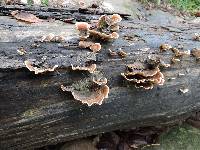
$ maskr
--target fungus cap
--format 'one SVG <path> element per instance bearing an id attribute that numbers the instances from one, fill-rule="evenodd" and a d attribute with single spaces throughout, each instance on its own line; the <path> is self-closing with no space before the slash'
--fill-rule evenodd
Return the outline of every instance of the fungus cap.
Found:
<path id="1" fill-rule="evenodd" d="M 96 64 L 92 64 L 87 66 L 75 66 L 71 64 L 72 68 L 72 70 L 79 70 L 88 71 L 90 73 L 94 73 L 94 71 L 95 71 L 97 67 Z"/>
<path id="2" fill-rule="evenodd" d="M 89 30 L 90 26 L 88 23 L 84 22 L 77 22 L 75 25 L 77 30 L 81 31 L 82 30 Z"/>
<path id="3" fill-rule="evenodd" d="M 90 88 L 89 91 L 81 91 L 77 90 L 70 86 L 71 87 L 66 87 L 62 85 L 61 86 L 62 91 L 66 91 L 71 92 L 74 98 L 75 99 L 82 102 L 84 104 L 88 104 L 86 105 L 90 106 L 94 104 L 96 104 L 101 105 L 104 99 L 107 98 L 108 98 L 109 91 L 109 87 L 107 85 L 97 86 L 98 87 L 94 90 L 93 91 L 91 86 Z"/>
<path id="4" fill-rule="evenodd" d="M 57 65 L 56 65 L 52 68 L 42 68 L 34 67 L 32 63 L 30 61 L 26 60 L 27 61 L 24 61 L 26 68 L 30 69 L 28 70 L 34 72 L 35 74 L 39 74 L 47 72 L 52 72 L 59 66 Z"/>

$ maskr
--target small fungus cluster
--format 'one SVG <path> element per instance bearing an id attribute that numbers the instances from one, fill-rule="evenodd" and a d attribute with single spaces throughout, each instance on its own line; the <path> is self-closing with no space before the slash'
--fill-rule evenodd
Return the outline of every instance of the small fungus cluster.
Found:
<path id="1" fill-rule="evenodd" d="M 84 22 L 77 22 L 76 24 L 76 28 L 79 32 L 79 39 L 80 37 L 79 47 L 84 48 L 89 48 L 91 51 L 96 52 L 100 51 L 101 47 L 101 44 L 92 41 L 106 41 L 118 39 L 119 35 L 116 31 L 120 30 L 119 29 L 119 25 L 118 24 L 122 19 L 119 14 L 114 14 L 110 16 L 104 15 L 100 17 L 97 23 L 93 29 L 90 29 L 91 27 L 88 23 Z"/>
<path id="2" fill-rule="evenodd" d="M 126 57 L 128 54 L 124 51 L 121 49 L 117 51 L 112 51 L 111 49 L 107 50 L 109 51 L 109 55 L 112 57 L 118 56 L 122 58 Z"/>
<path id="3" fill-rule="evenodd" d="M 181 57 L 185 56 L 189 56 L 190 55 L 190 51 L 181 51 L 177 48 L 170 46 L 172 45 L 166 44 L 161 44 L 160 49 L 161 52 L 168 51 L 172 51 L 174 55 L 173 56 L 171 59 L 172 64 L 173 63 L 175 63 L 179 62 Z"/>
<path id="4" fill-rule="evenodd" d="M 41 37 L 40 42 L 58 42 L 59 43 L 65 41 L 65 37 L 63 36 L 57 35 L 53 35 L 55 34 L 51 33 L 46 36 L 42 36 L 42 39 Z"/>
<path id="5" fill-rule="evenodd" d="M 109 91 L 109 87 L 106 85 L 107 81 L 107 79 L 104 79 L 100 80 L 93 80 L 92 82 L 90 81 L 84 81 L 83 83 L 81 82 L 74 84 L 71 86 L 67 86 L 61 85 L 62 92 L 63 91 L 71 92 L 74 98 L 75 99 L 82 102 L 83 104 L 87 104 L 89 106 L 96 104 L 101 105 L 104 99 L 107 98 L 108 98 Z"/>
<path id="6" fill-rule="evenodd" d="M 135 64 L 131 64 L 127 65 L 127 71 L 125 73 L 121 73 L 122 76 L 128 81 L 134 83 L 135 87 L 138 88 L 151 89 L 155 86 L 153 85 L 163 85 L 165 81 L 164 79 L 164 75 L 161 73 L 159 68 L 157 67 L 153 68 L 149 68 L 144 65 L 145 64 L 139 63 L 133 63 Z"/>
<path id="7" fill-rule="evenodd" d="M 120 15 L 114 14 L 111 16 L 104 15 L 100 17 L 96 25 L 93 29 L 90 29 L 90 25 L 88 23 L 84 22 L 77 22 L 76 24 L 76 28 L 79 32 L 79 39 L 80 37 L 79 46 L 81 48 L 88 48 L 93 52 L 95 53 L 100 51 L 101 50 L 101 46 L 100 41 L 106 41 L 118 39 L 119 35 L 116 31 L 120 30 L 119 29 L 118 23 L 123 19 L 119 16 Z M 75 99 L 81 101 L 81 102 L 86 104 L 89 106 L 96 104 L 101 105 L 104 99 L 109 97 L 108 96 L 109 92 L 109 87 L 105 84 L 107 84 L 107 79 L 102 77 L 101 78 L 93 77 L 92 81 L 81 83 L 83 82 L 80 82 L 76 84 L 72 84 L 71 86 L 67 86 L 61 85 L 61 90 L 71 92 L 74 98 Z M 88 65 L 82 66 L 78 66 L 70 65 L 72 66 L 72 70 L 80 70 L 87 71 L 90 73 L 94 74 L 94 73 L 96 69 L 96 64 L 90 64 Z M 43 41 L 47 40 L 50 41 L 54 38 L 51 34 L 50 38 L 45 39 L 44 37 Z M 126 53 L 122 51 L 118 55 L 125 57 Z M 95 42 L 98 41 L 100 42 Z"/>

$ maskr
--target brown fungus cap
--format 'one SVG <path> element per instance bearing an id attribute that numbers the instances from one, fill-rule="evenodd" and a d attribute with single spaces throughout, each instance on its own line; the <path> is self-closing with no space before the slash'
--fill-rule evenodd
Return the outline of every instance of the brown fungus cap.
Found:
<path id="1" fill-rule="evenodd" d="M 86 105 L 90 106 L 94 104 L 96 104 L 101 105 L 104 99 L 107 98 L 108 98 L 109 91 L 109 87 L 106 85 L 91 84 L 90 86 L 87 86 L 87 88 L 83 90 L 80 90 L 76 89 L 72 86 L 64 87 L 66 86 L 61 85 L 61 89 L 64 91 L 66 91 L 71 92 L 74 98 L 75 99 L 82 102 L 84 104 L 88 104 Z"/>
<path id="2" fill-rule="evenodd" d="M 75 25 L 77 30 L 81 31 L 82 30 L 89 30 L 90 29 L 90 25 L 88 23 L 84 22 L 77 22 Z"/>
<path id="3" fill-rule="evenodd" d="M 115 32 L 114 32 L 110 34 L 106 34 L 95 30 L 89 30 L 90 36 L 91 37 L 95 38 L 96 39 L 104 40 L 105 41 L 114 40 L 119 38 L 119 34 Z"/>
<path id="4" fill-rule="evenodd" d="M 28 70 L 31 71 L 35 72 L 35 74 L 39 74 L 47 72 L 52 72 L 59 66 L 57 65 L 56 65 L 52 68 L 42 68 L 34 67 L 32 63 L 29 61 L 27 60 L 23 63 L 25 63 L 26 68 L 30 69 Z"/>
<path id="5" fill-rule="evenodd" d="M 89 32 L 88 32 L 90 28 L 90 25 L 88 23 L 84 22 L 77 22 L 75 25 L 77 30 L 79 30 L 79 35 L 80 39 L 84 39 L 83 40 L 88 38 L 89 36 Z"/>
<path id="6" fill-rule="evenodd" d="M 172 46 L 168 44 L 161 44 L 160 46 L 160 50 L 161 52 L 169 50 L 173 47 Z"/>
<path id="7" fill-rule="evenodd" d="M 96 69 L 96 64 L 93 64 L 85 66 L 75 66 L 71 64 L 72 68 L 72 70 L 77 70 L 88 71 L 90 73 L 94 73 L 94 72 Z"/>
<path id="8" fill-rule="evenodd" d="M 193 56 L 197 59 L 200 59 L 200 49 L 196 48 L 194 48 L 191 52 L 192 56 Z"/>
<path id="9" fill-rule="evenodd" d="M 93 44 L 89 47 L 93 52 L 97 52 L 101 50 L 101 44 L 99 43 L 95 43 Z"/>
<path id="10" fill-rule="evenodd" d="M 102 15 L 99 19 L 97 24 L 97 28 L 101 30 L 103 29 L 110 28 L 112 30 L 115 28 L 116 31 L 120 29 L 117 29 L 120 27 L 116 24 L 120 22 L 121 22 L 122 19 L 120 15 L 116 14 L 114 14 L 110 16 L 104 15 Z"/>
<path id="11" fill-rule="evenodd" d="M 80 41 L 79 43 L 79 47 L 84 48 L 90 48 L 91 51 L 96 52 L 100 51 L 101 49 L 101 44 L 100 43 L 96 43 L 89 41 Z"/>
<path id="12" fill-rule="evenodd" d="M 121 16 L 118 14 L 114 14 L 110 17 L 112 21 L 111 24 L 115 24 L 121 22 L 122 20 Z"/>

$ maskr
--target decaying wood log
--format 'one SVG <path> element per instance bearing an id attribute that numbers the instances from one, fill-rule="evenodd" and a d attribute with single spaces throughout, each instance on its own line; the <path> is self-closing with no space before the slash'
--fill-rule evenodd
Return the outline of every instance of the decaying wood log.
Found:
<path id="1" fill-rule="evenodd" d="M 164 27 L 153 23 L 135 20 L 123 20 L 120 26 L 119 39 L 112 42 L 102 42 L 102 50 L 98 53 L 93 53 L 88 49 L 78 48 L 78 42 L 79 40 L 74 25 L 64 24 L 58 21 L 52 22 L 44 22 L 36 24 L 27 24 L 16 20 L 11 17 L 5 16 L 0 16 L 0 149 L 29 149 L 46 145 L 74 139 L 103 132 L 119 129 L 141 126 L 159 125 L 171 123 L 187 118 L 193 111 L 200 110 L 199 63 L 194 57 L 190 56 L 181 57 L 179 62 L 170 65 L 172 67 L 160 69 L 165 76 L 165 82 L 163 86 L 155 86 L 152 90 L 138 89 L 129 82 L 124 79 L 121 75 L 126 69 L 126 64 L 131 64 L 135 62 L 145 62 L 148 57 L 158 57 L 163 59 L 166 63 L 170 63 L 173 54 L 169 51 L 164 52 L 160 52 L 159 48 L 161 44 L 166 43 L 183 50 L 189 50 L 200 47 L 200 42 L 192 39 L 193 33 L 200 32 L 200 28 L 195 25 L 187 23 L 173 24 Z M 91 78 L 91 74 L 87 71 L 73 71 L 70 65 L 83 65 L 88 62 L 97 63 L 97 71 L 108 80 L 107 84 L 110 88 L 110 92 L 107 99 L 105 99 L 102 105 L 93 105 L 90 107 L 75 100 L 70 92 L 63 92 L 60 87 L 62 85 L 70 85 L 76 82 Z M 36 65 L 40 66 L 41 64 L 51 67 L 58 65 L 58 68 L 53 72 L 36 75 L 28 70 L 23 62 L 30 59 Z M 63 43 L 45 42 L 38 42 L 41 37 L 50 33 L 65 36 L 67 42 Z M 127 56 L 122 58 L 117 56 L 111 57 L 109 49 L 113 51 L 122 50 L 126 52 Z M 20 55 L 17 50 L 23 47 L 26 52 L 24 55 Z M 180 89 L 188 89 L 187 92 L 181 92 Z"/>
<path id="2" fill-rule="evenodd" d="M 42 19 L 54 18 L 54 19 L 66 21 L 66 19 L 73 19 L 73 21 L 89 21 L 93 19 L 97 19 L 99 15 L 107 14 L 108 15 L 115 13 L 107 12 L 106 12 L 100 9 L 98 10 L 93 8 L 77 9 L 61 8 L 57 8 L 33 6 L 32 7 L 25 5 L 6 5 L 4 6 L 0 6 L 0 13 L 5 14 L 3 15 L 8 15 L 14 10 L 30 12 L 31 13 Z M 120 15 L 123 17 L 127 17 L 131 15 L 127 14 L 124 14 L 120 13 Z"/>

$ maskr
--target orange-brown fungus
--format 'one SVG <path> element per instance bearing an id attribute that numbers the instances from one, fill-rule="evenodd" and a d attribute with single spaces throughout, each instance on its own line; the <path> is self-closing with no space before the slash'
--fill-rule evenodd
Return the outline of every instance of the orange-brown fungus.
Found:
<path id="1" fill-rule="evenodd" d="M 82 66 L 76 66 L 70 65 L 72 66 L 72 70 L 78 70 L 87 71 L 91 73 L 95 73 L 94 72 L 96 69 L 96 64 L 90 64 L 92 65 Z"/>
<path id="2" fill-rule="evenodd" d="M 30 13 L 26 12 L 13 11 L 12 10 L 11 15 L 14 17 L 18 20 L 20 20 L 31 23 L 37 23 L 43 21 L 34 15 Z"/>
<path id="3" fill-rule="evenodd" d="M 119 30 L 119 26 L 118 23 L 122 20 L 121 16 L 117 14 L 114 14 L 111 16 L 104 15 L 100 17 L 97 24 L 97 28 L 101 31 L 108 30 L 113 31 L 117 31 Z"/>
<path id="4" fill-rule="evenodd" d="M 98 39 L 106 41 L 118 39 L 119 38 L 119 34 L 115 32 L 108 34 L 94 30 L 89 30 L 89 33 L 92 38 Z"/>
<path id="5" fill-rule="evenodd" d="M 88 38 L 89 36 L 89 32 L 88 32 L 90 28 L 90 25 L 88 23 L 84 22 L 77 22 L 75 25 L 77 30 L 79 30 L 79 35 L 80 39 L 82 39 L 83 40 Z"/>
<path id="6" fill-rule="evenodd" d="M 83 104 L 87 104 L 89 106 L 96 104 L 101 105 L 104 99 L 107 98 L 108 98 L 109 91 L 109 87 L 106 85 L 99 85 L 93 82 L 91 83 L 90 81 L 90 84 L 86 83 L 83 82 L 75 85 L 64 87 L 66 86 L 61 85 L 61 89 L 64 91 L 66 91 L 71 92 L 74 98 L 75 99 L 82 102 Z M 83 85 L 80 84 L 84 84 L 84 88 Z"/>
<path id="7" fill-rule="evenodd" d="M 143 66 L 143 64 L 137 63 L 133 63 L 135 64 L 131 64 L 127 65 L 127 71 L 125 73 L 121 73 L 121 74 L 126 80 L 134 83 L 136 88 L 141 87 L 143 87 L 145 89 L 151 89 L 155 86 L 153 85 L 163 85 L 165 80 L 164 79 L 164 75 L 161 73 L 159 68 L 158 67 L 151 69 L 149 69 Z"/>
<path id="8" fill-rule="evenodd" d="M 200 49 L 194 48 L 191 52 L 192 56 L 196 57 L 196 59 L 200 59 Z"/>
<path id="9" fill-rule="evenodd" d="M 90 50 L 94 51 L 92 52 L 97 52 L 101 50 L 101 44 L 100 43 L 96 43 L 89 41 L 80 41 L 79 43 L 79 47 L 84 48 L 90 48 Z"/>
<path id="10" fill-rule="evenodd" d="M 173 47 L 172 46 L 168 44 L 161 44 L 160 46 L 160 50 L 161 52 L 169 50 Z"/>
<path id="11" fill-rule="evenodd" d="M 114 14 L 111 16 L 104 15 L 100 17 L 97 23 L 97 25 L 92 26 L 91 29 L 89 24 L 85 22 L 77 22 L 76 25 L 76 29 L 79 30 L 79 36 L 80 38 L 79 47 L 86 48 L 90 48 L 93 52 L 97 52 L 100 51 L 101 47 L 101 44 L 99 43 L 95 43 L 97 41 L 107 41 L 114 40 L 119 38 L 119 34 L 116 32 L 119 28 L 120 27 L 116 24 L 122 20 L 122 19 L 119 14 Z M 91 42 L 94 41 L 96 41 L 95 42 Z"/>
<path id="12" fill-rule="evenodd" d="M 28 67 L 29 71 L 35 72 L 35 74 L 39 74 L 47 72 L 52 72 L 59 66 L 57 65 L 56 65 L 52 68 L 39 68 L 34 66 L 30 61 L 27 60 L 24 62 L 26 67 L 27 69 Z"/>

